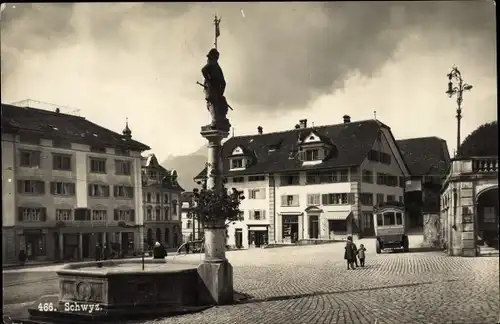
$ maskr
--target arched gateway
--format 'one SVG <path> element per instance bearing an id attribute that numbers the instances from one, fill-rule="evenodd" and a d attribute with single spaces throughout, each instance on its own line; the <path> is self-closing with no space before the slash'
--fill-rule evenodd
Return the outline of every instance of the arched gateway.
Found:
<path id="1" fill-rule="evenodd" d="M 477 211 L 477 231 L 478 241 L 477 243 L 479 246 L 483 245 L 494 248 L 498 250 L 499 248 L 499 198 L 498 185 L 484 189 L 476 195 Z"/>

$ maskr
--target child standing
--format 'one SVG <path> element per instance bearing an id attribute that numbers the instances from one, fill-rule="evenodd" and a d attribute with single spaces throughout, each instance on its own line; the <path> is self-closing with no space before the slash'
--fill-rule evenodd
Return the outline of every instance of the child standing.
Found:
<path id="1" fill-rule="evenodd" d="M 361 267 L 364 267 L 365 263 L 365 252 L 366 250 L 363 244 L 360 244 L 359 248 L 357 252 Z"/>

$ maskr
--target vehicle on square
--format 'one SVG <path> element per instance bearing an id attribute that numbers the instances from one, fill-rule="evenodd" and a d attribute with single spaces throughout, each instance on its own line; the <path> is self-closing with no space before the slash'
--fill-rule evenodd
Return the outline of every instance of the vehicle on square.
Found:
<path id="1" fill-rule="evenodd" d="M 409 222 L 408 215 L 405 211 L 404 204 L 399 202 L 385 202 L 374 206 L 374 219 L 376 239 L 376 253 L 378 254 L 385 250 L 401 249 L 405 252 L 409 252 L 409 245 L 408 232 Z"/>

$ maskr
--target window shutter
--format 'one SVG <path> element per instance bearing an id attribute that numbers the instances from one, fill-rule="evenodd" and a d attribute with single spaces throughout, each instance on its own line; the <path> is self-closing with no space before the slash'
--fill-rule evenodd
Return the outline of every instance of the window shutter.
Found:
<path id="1" fill-rule="evenodd" d="M 348 196 L 348 202 L 350 205 L 354 205 L 355 203 L 355 194 L 353 193 L 349 193 Z"/>
<path id="2" fill-rule="evenodd" d="M 19 193 L 23 193 L 24 191 L 24 180 L 18 180 L 17 183 L 17 192 Z"/>
<path id="3" fill-rule="evenodd" d="M 88 196 L 92 197 L 93 196 L 92 193 L 92 186 L 90 183 L 88 186 Z"/>
<path id="4" fill-rule="evenodd" d="M 118 197 L 118 186 L 114 185 L 113 187 L 114 197 Z"/>
<path id="5" fill-rule="evenodd" d="M 45 207 L 41 208 L 40 209 L 40 220 L 43 222 L 47 221 L 46 220 L 47 212 Z"/>
<path id="6" fill-rule="evenodd" d="M 266 210 L 262 210 L 261 213 L 262 217 L 260 218 L 264 220 L 265 218 L 266 220 Z"/>
<path id="7" fill-rule="evenodd" d="M 249 210 L 249 218 L 250 220 L 254 219 L 254 211 L 253 210 Z"/>
<path id="8" fill-rule="evenodd" d="M 45 182 L 43 181 L 37 181 L 37 189 L 38 193 L 43 194 L 45 194 Z"/>
<path id="9" fill-rule="evenodd" d="M 114 209 L 114 220 L 117 221 L 118 221 L 119 218 L 118 211 L 117 209 Z"/>
<path id="10" fill-rule="evenodd" d="M 30 167 L 40 166 L 41 162 L 41 158 L 40 160 L 41 155 L 39 151 L 35 151 L 31 153 L 33 154 L 32 155 L 30 163 Z"/>
<path id="11" fill-rule="evenodd" d="M 50 182 L 50 194 L 54 195 L 55 193 L 55 189 L 56 183 L 54 182 Z"/>
<path id="12" fill-rule="evenodd" d="M 104 186 L 103 187 L 103 193 L 105 197 L 109 197 L 110 195 L 110 186 L 106 185 Z"/>
<path id="13" fill-rule="evenodd" d="M 23 220 L 23 214 L 24 208 L 22 207 L 18 207 L 18 221 L 22 222 Z"/>
<path id="14" fill-rule="evenodd" d="M 130 220 L 131 222 L 135 222 L 135 210 L 132 209 L 130 212 Z"/>
<path id="15" fill-rule="evenodd" d="M 281 198 L 281 204 L 282 206 L 286 206 L 287 204 L 287 197 L 286 195 L 282 195 Z"/>
<path id="16" fill-rule="evenodd" d="M 69 185 L 70 193 L 71 195 L 75 195 L 76 191 L 76 187 L 75 183 L 70 183 Z"/>
<path id="17" fill-rule="evenodd" d="M 130 187 L 128 188 L 129 192 L 129 197 L 132 198 L 134 197 L 134 188 L 132 187 Z M 158 201 L 159 204 L 161 199 L 161 197 Z"/>
<path id="18" fill-rule="evenodd" d="M 260 191 L 260 199 L 266 199 L 266 189 L 264 188 L 263 187 Z"/>
<path id="19" fill-rule="evenodd" d="M 90 209 L 86 209 L 85 212 L 85 220 L 90 221 L 91 219 L 91 211 Z"/>
<path id="20" fill-rule="evenodd" d="M 321 195 L 322 203 L 323 205 L 327 205 L 328 203 L 328 194 L 323 194 Z"/>

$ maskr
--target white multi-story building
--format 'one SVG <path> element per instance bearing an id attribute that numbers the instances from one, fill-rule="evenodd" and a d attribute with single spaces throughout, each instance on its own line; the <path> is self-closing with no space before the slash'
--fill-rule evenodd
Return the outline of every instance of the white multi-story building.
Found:
<path id="1" fill-rule="evenodd" d="M 30 260 L 57 260 L 93 258 L 95 244 L 114 244 L 119 253 L 127 254 L 142 249 L 143 235 L 142 191 L 141 180 L 141 152 L 150 148 L 132 139 L 128 124 L 121 135 L 91 122 L 82 117 L 64 114 L 58 110 L 52 111 L 2 104 L 2 225 L 4 262 L 16 261 L 20 250 L 24 250 Z"/>
<path id="2" fill-rule="evenodd" d="M 276 242 L 292 242 L 305 239 L 333 239 L 347 234 L 374 235 L 372 210 L 375 204 L 385 201 L 403 201 L 405 180 L 410 175 L 389 127 L 376 120 L 351 122 L 349 116 L 344 116 L 344 123 L 336 125 L 307 127 L 307 120 L 301 120 L 295 129 L 282 132 L 263 134 L 260 126 L 257 135 L 230 138 L 223 146 L 224 171 L 228 179 L 227 186 L 242 190 L 246 198 L 240 206 L 245 220 L 230 224 L 228 245 L 247 247 Z"/>
<path id="3" fill-rule="evenodd" d="M 181 197 L 182 205 L 181 212 L 182 230 L 183 242 L 186 242 L 201 239 L 203 236 L 203 228 L 201 222 L 193 218 L 188 217 L 189 210 L 193 203 L 193 192 L 184 192 Z"/>

